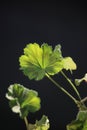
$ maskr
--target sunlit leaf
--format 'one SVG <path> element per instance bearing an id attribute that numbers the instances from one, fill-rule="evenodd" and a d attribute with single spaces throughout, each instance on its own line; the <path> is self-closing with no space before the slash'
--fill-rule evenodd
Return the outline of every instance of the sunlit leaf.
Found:
<path id="1" fill-rule="evenodd" d="M 62 62 L 63 62 L 64 69 L 69 70 L 76 70 L 77 67 L 75 63 L 71 57 L 65 57 L 67 58 L 63 58 Z"/>
<path id="2" fill-rule="evenodd" d="M 38 94 L 35 90 L 31 90 L 27 88 L 26 89 L 23 85 L 17 84 L 12 84 L 14 85 L 10 85 L 8 89 L 8 92 L 6 93 L 6 97 L 9 101 L 9 104 L 13 112 L 18 113 L 19 113 L 20 117 L 23 118 L 28 115 L 29 112 L 35 112 L 39 110 L 41 106 L 40 103 L 40 97 L 39 99 Z"/>
<path id="3" fill-rule="evenodd" d="M 73 58 L 67 57 L 64 58 L 62 55 L 61 49 L 61 45 L 60 44 L 56 45 L 54 49 L 51 47 L 53 46 L 51 46 L 46 43 L 44 43 L 40 46 L 39 44 L 35 43 L 29 43 L 24 49 L 24 54 L 19 57 L 20 68 L 23 72 L 25 75 L 29 77 L 29 79 L 41 80 L 46 74 L 47 72 L 50 75 L 54 75 L 61 71 L 63 69 L 70 70 L 74 70 L 76 69 L 76 65 L 72 59 Z"/>

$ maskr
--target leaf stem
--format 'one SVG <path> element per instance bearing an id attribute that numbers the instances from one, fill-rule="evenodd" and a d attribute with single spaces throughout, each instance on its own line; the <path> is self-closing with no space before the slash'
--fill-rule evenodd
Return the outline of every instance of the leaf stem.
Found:
<path id="1" fill-rule="evenodd" d="M 28 121 L 26 117 L 24 117 L 25 125 L 26 125 L 26 129 L 29 130 L 29 125 Z"/>
<path id="2" fill-rule="evenodd" d="M 76 93 L 80 101 L 81 101 L 81 98 L 80 94 L 73 83 L 71 81 L 65 74 L 62 70 L 61 73 L 69 83 L 72 87 Z"/>
<path id="3" fill-rule="evenodd" d="M 50 81 L 54 83 L 58 88 L 71 98 L 75 103 L 76 104 L 79 102 L 66 90 L 59 84 L 52 78 L 51 77 L 50 75 L 46 73 L 46 75 Z"/>

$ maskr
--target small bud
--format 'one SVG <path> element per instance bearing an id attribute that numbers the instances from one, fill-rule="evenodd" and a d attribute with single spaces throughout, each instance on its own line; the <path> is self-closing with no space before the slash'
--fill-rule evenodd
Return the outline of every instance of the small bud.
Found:
<path id="1" fill-rule="evenodd" d="M 75 79 L 75 85 L 78 86 L 79 86 L 82 81 L 83 81 L 87 82 L 87 73 L 86 73 L 83 78 L 79 79 Z"/>
<path id="2" fill-rule="evenodd" d="M 75 85 L 77 86 L 81 85 L 79 84 L 83 81 L 83 77 L 82 79 L 75 79 Z"/>

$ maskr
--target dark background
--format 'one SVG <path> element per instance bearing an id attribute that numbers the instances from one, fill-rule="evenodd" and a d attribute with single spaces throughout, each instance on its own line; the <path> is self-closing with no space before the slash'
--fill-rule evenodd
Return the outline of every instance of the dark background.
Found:
<path id="1" fill-rule="evenodd" d="M 0 4 L 0 67 L 0 105 L 0 126 L 3 130 L 8 129 L 10 130 L 15 129 L 26 130 L 25 126 L 24 121 L 19 118 L 19 116 L 12 112 L 9 107 L 7 99 L 5 97 L 6 92 L 9 85 L 14 83 L 18 83 L 22 84 L 27 87 L 38 91 L 39 95 L 41 98 L 41 107 L 40 111 L 39 111 L 34 114 L 30 114 L 29 118 L 29 122 L 34 123 L 36 119 L 40 119 L 43 114 L 47 115 L 50 121 L 51 127 L 50 125 L 50 130 L 66 129 L 66 124 L 70 123 L 76 116 L 78 110 L 76 106 L 71 99 L 70 99 L 46 78 L 40 81 L 31 81 L 26 77 L 23 74 L 19 69 L 19 62 L 18 60 L 20 55 L 23 54 L 23 49 L 27 43 L 33 42 L 31 43 L 36 42 L 40 44 L 40 45 L 44 42 L 46 42 L 54 47 L 54 46 L 61 43 L 62 48 L 63 56 L 71 56 L 76 63 L 78 67 L 76 71 L 74 71 L 72 76 L 68 73 L 72 79 L 77 78 L 82 78 L 87 71 L 87 7 L 86 3 L 78 2 L 69 2 L 71 3 L 65 2 L 48 2 L 43 1 L 39 2 L 34 2 L 29 2 L 14 3 L 9 3 L 4 2 Z M 78 88 L 83 98 L 87 95 L 87 83 L 82 83 L 83 86 Z M 59 80 L 62 85 L 67 89 L 68 88 L 67 83 L 64 79 L 62 81 L 60 74 L 53 77 L 57 82 Z M 70 88 L 68 89 L 74 94 Z"/>

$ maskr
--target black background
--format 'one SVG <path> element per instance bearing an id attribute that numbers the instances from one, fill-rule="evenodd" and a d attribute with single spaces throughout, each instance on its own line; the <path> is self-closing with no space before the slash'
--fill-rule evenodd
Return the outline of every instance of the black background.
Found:
<path id="1" fill-rule="evenodd" d="M 34 123 L 36 119 L 40 119 L 43 114 L 47 115 L 50 121 L 51 127 L 50 125 L 50 130 L 66 129 L 66 124 L 70 123 L 76 116 L 78 110 L 76 106 L 71 99 L 70 99 L 55 86 L 46 78 L 40 81 L 31 81 L 26 77 L 23 74 L 19 69 L 19 62 L 18 60 L 20 55 L 23 54 L 23 49 L 27 43 L 33 42 L 31 43 L 36 42 L 40 44 L 40 45 L 44 42 L 46 42 L 54 47 L 54 46 L 61 43 L 62 48 L 63 56 L 71 56 L 77 64 L 77 70 L 73 72 L 72 76 L 68 73 L 72 79 L 77 78 L 81 78 L 87 71 L 87 8 L 86 3 L 78 2 L 54 2 L 48 1 L 35 2 L 29 1 L 31 2 L 22 2 L 18 3 L 14 2 L 13 3 L 9 2 L 8 3 L 4 2 L 0 4 L 0 76 L 0 126 L 3 130 L 8 129 L 10 130 L 15 129 L 26 130 L 25 126 L 24 121 L 19 118 L 19 116 L 12 112 L 9 107 L 7 99 L 5 97 L 6 92 L 9 85 L 14 83 L 18 83 L 22 84 L 27 87 L 38 91 L 39 95 L 41 98 L 41 109 L 37 112 L 29 115 L 29 122 Z M 71 90 L 67 83 L 64 79 L 61 79 L 61 74 L 53 76 L 56 81 L 60 80 L 59 81 L 67 90 L 68 86 L 73 95 L 74 94 Z M 83 98 L 87 95 L 87 83 L 82 83 L 83 86 L 78 88 Z"/>

